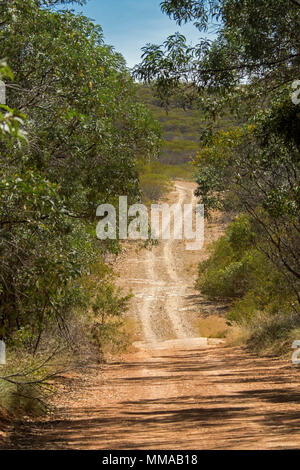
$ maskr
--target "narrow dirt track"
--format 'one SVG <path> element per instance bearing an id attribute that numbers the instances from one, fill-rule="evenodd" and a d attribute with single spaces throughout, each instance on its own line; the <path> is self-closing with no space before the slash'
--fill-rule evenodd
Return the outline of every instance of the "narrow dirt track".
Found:
<path id="1" fill-rule="evenodd" d="M 136 317 L 142 328 L 142 337 L 148 348 L 154 347 L 157 342 L 167 339 L 187 338 L 192 336 L 191 324 L 185 319 L 185 315 L 182 314 L 186 296 L 193 291 L 193 279 L 185 278 L 181 261 L 184 256 L 185 247 L 184 242 L 172 239 L 160 241 L 158 246 L 146 251 L 141 252 L 129 259 L 125 259 L 126 267 L 122 266 L 122 280 L 121 285 L 126 288 L 131 287 L 135 296 L 135 303 L 134 308 Z M 176 189 L 170 195 L 170 202 L 182 204 L 196 203 L 193 193 L 193 186 L 181 182 L 176 184 Z M 124 276 L 123 272 L 128 272 L 129 276 Z"/>
<path id="2" fill-rule="evenodd" d="M 191 344 L 191 338 L 199 336 L 198 332 L 194 331 L 193 322 L 196 313 L 199 313 L 199 304 L 207 313 L 214 312 L 223 307 L 214 305 L 204 300 L 194 286 L 197 275 L 197 267 L 199 262 L 208 256 L 207 247 L 210 243 L 218 238 L 224 232 L 224 226 L 218 216 L 213 221 L 206 230 L 204 249 L 199 251 L 186 251 L 186 242 L 182 240 L 160 240 L 158 246 L 154 246 L 150 249 L 137 251 L 134 246 L 128 249 L 126 256 L 119 261 L 117 268 L 120 275 L 120 286 L 126 289 L 131 289 L 134 294 L 134 302 L 132 303 L 131 314 L 134 318 L 139 330 L 141 342 L 138 346 L 142 348 L 155 349 L 158 342 L 160 348 L 162 341 L 178 339 L 188 339 L 187 345 Z M 196 204 L 196 199 L 194 195 L 195 184 L 180 181 L 175 183 L 175 188 L 169 195 L 168 200 L 169 204 Z"/>
<path id="3" fill-rule="evenodd" d="M 193 287 L 197 263 L 207 256 L 206 246 L 224 231 L 220 220 L 216 218 L 207 228 L 204 249 L 200 252 L 187 252 L 182 241 L 166 240 L 149 250 L 144 249 L 136 253 L 135 249 L 129 248 L 117 266 L 120 276 L 120 284 L 127 289 L 131 288 L 135 295 L 132 305 L 131 314 L 139 331 L 139 339 L 136 343 L 134 352 L 126 355 L 119 361 L 114 360 L 105 365 L 103 371 L 96 367 L 87 371 L 85 376 L 80 375 L 72 377 L 73 393 L 59 400 L 57 416 L 40 423 L 23 425 L 12 439 L 13 445 L 20 448 L 51 449 L 275 449 L 300 448 L 300 410 L 299 371 L 292 366 L 290 362 L 273 358 L 258 358 L 248 354 L 239 348 L 228 348 L 221 341 L 199 338 L 193 327 L 193 319 L 200 310 L 205 313 L 216 313 L 221 307 L 205 301 Z M 192 202 L 194 185 L 177 181 L 175 190 L 170 195 L 170 202 Z"/>

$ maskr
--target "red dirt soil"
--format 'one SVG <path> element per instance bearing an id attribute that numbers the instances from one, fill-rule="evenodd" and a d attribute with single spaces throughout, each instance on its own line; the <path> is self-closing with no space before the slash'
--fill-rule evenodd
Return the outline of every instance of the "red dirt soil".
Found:
<path id="1" fill-rule="evenodd" d="M 196 338 L 193 321 L 200 311 L 204 314 L 222 314 L 222 307 L 207 302 L 193 287 L 198 262 L 208 256 L 207 245 L 223 233 L 224 226 L 217 217 L 207 229 L 204 249 L 200 252 L 187 252 L 180 241 L 164 241 L 150 251 L 145 249 L 137 253 L 131 247 L 116 265 L 121 275 L 120 284 L 127 289 L 131 287 L 135 294 L 130 315 L 134 319 L 140 340 L 131 353 L 110 361 L 102 367 L 93 366 L 84 373 L 75 373 L 64 377 L 66 392 L 57 399 L 57 410 L 55 414 L 39 422 L 32 422 L 19 425 L 5 444 L 6 448 L 37 449 L 182 449 L 300 449 L 300 375 L 289 359 L 261 358 L 248 353 L 244 349 L 229 347 L 219 340 Z M 193 184 L 176 182 L 176 190 L 171 195 L 172 200 L 191 201 Z"/>

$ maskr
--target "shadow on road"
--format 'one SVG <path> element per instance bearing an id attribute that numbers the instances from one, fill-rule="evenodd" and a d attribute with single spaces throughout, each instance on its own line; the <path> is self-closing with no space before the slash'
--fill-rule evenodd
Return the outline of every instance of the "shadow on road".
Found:
<path id="1" fill-rule="evenodd" d="M 59 411 L 59 419 L 53 419 L 34 424 L 20 424 L 12 438 L 12 445 L 20 448 L 49 449 L 69 448 L 82 449 L 115 449 L 162 448 L 166 449 L 237 448 L 300 448 L 300 407 L 299 374 L 288 362 L 248 355 L 241 350 L 216 347 L 186 351 L 160 351 L 148 358 L 138 356 L 121 363 L 106 364 L 104 376 L 99 375 L 96 383 L 86 389 L 88 398 L 84 404 L 76 402 Z M 116 396 L 109 395 L 111 390 L 116 391 Z M 79 376 L 74 380 L 81 381 Z"/>

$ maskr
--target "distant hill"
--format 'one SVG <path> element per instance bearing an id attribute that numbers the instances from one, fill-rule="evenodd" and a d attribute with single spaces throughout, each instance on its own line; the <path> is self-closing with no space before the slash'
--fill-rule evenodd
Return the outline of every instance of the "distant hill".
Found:
<path id="1" fill-rule="evenodd" d="M 160 159 L 161 163 L 180 165 L 189 161 L 191 156 L 195 155 L 199 146 L 199 138 L 203 129 L 205 128 L 203 114 L 198 110 L 191 109 L 186 111 L 181 108 L 171 108 L 168 112 L 159 106 L 159 100 L 153 94 L 151 88 L 145 85 L 138 85 L 138 94 L 141 101 L 151 109 L 156 119 L 161 123 L 163 130 L 164 143 Z"/>

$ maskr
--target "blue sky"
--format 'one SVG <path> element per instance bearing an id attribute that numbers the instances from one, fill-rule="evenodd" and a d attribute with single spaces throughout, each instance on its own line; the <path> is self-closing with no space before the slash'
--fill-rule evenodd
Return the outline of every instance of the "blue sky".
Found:
<path id="1" fill-rule="evenodd" d="M 186 36 L 190 44 L 195 44 L 200 36 L 199 31 L 192 25 L 185 25 L 181 28 L 160 11 L 160 0 L 89 0 L 85 6 L 73 8 L 78 12 L 82 12 L 96 23 L 102 26 L 106 43 L 114 46 L 117 51 L 122 53 L 126 60 L 129 67 L 132 67 L 140 61 L 141 49 L 146 43 L 152 43 L 161 44 L 170 34 L 179 31 Z"/>

